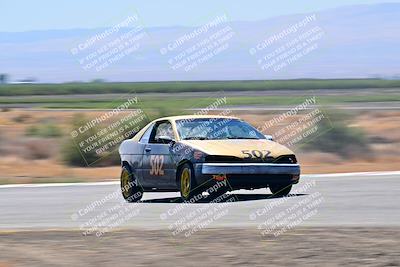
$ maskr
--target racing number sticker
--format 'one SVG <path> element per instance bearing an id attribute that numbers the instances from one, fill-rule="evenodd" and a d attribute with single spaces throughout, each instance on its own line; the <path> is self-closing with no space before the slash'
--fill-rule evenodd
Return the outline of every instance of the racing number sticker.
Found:
<path id="1" fill-rule="evenodd" d="M 150 174 L 151 175 L 161 176 L 164 175 L 163 165 L 164 161 L 164 156 L 162 155 L 152 155 L 150 158 L 150 163 L 151 167 Z"/>
<path id="2" fill-rule="evenodd" d="M 240 151 L 246 156 L 244 159 L 256 158 L 267 159 L 271 153 L 271 151 L 265 150 L 244 150 Z"/>

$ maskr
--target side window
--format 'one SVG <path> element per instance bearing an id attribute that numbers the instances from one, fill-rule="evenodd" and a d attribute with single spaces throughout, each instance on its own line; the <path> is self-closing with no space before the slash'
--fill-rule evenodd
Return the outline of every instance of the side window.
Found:
<path id="1" fill-rule="evenodd" d="M 154 124 L 153 124 L 151 125 L 150 125 L 148 129 L 146 131 L 141 138 L 139 142 L 142 143 L 148 143 L 153 129 L 154 128 Z"/>
<path id="2" fill-rule="evenodd" d="M 171 123 L 167 121 L 159 123 L 155 126 L 150 138 L 149 142 L 152 143 L 161 143 L 163 142 L 159 142 L 159 138 L 163 136 L 166 136 L 172 138 L 170 139 L 174 139 L 174 135 Z"/>

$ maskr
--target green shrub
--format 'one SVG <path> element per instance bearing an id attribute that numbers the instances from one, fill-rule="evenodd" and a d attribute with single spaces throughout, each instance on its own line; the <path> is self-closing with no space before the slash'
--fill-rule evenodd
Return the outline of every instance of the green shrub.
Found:
<path id="1" fill-rule="evenodd" d="M 60 129 L 57 125 L 50 123 L 45 123 L 47 124 L 37 125 L 33 125 L 27 128 L 26 132 L 26 136 L 47 138 L 58 137 L 62 136 L 62 133 Z"/>
<path id="2" fill-rule="evenodd" d="M 400 80 L 361 79 L 296 79 L 292 80 L 270 80 L 248 81 L 207 81 L 195 82 L 191 81 L 181 82 L 146 82 L 124 83 L 106 83 L 98 81 L 90 83 L 77 83 L 51 84 L 5 84 L 0 87 L 0 96 L 37 95 L 94 94 L 121 93 L 125 94 L 134 92 L 139 93 L 159 92 L 162 93 L 188 92 L 205 92 L 232 91 L 280 90 L 287 89 L 306 90 L 335 89 L 352 89 L 375 88 L 398 88 L 400 85 Z"/>
<path id="3" fill-rule="evenodd" d="M 27 122 L 30 118 L 31 120 L 31 116 L 27 114 L 21 114 L 17 116 L 12 119 L 14 122 L 18 123 L 22 123 Z"/>
<path id="4" fill-rule="evenodd" d="M 305 144 L 304 149 L 309 150 L 318 151 L 337 154 L 345 158 L 357 157 L 364 158 L 372 158 L 371 150 L 368 139 L 361 128 L 349 127 L 351 118 L 345 114 L 332 111 L 325 113 L 329 119 L 321 120 L 318 125 L 320 135 Z"/>
<path id="5" fill-rule="evenodd" d="M 69 135 L 63 146 L 62 151 L 62 158 L 68 165 L 84 167 L 89 166 L 114 166 L 120 164 L 120 158 L 118 152 L 118 146 L 112 147 L 106 151 L 100 154 L 96 154 L 96 149 L 100 147 L 89 150 L 85 152 L 83 149 L 79 149 L 79 144 L 86 141 L 90 136 L 94 136 L 98 133 L 102 131 L 105 127 L 98 126 L 94 126 L 89 129 L 83 133 L 79 134 L 76 138 L 72 139 Z M 71 127 L 71 131 L 75 130 L 84 125 L 89 121 L 83 114 L 76 114 L 72 120 Z M 112 124 L 112 122 L 108 122 L 107 124 Z"/>
<path id="6" fill-rule="evenodd" d="M 97 130 L 97 127 L 91 127 L 85 134 L 81 134 L 74 139 L 69 135 L 68 135 L 64 144 L 61 151 L 63 160 L 69 165 L 76 166 L 85 167 L 98 160 L 99 156 L 92 150 L 85 153 L 79 149 L 79 143 L 83 141 L 90 136 L 96 134 Z M 71 131 L 75 130 L 82 126 L 86 124 L 88 120 L 84 114 L 75 114 L 72 120 L 71 127 Z"/>

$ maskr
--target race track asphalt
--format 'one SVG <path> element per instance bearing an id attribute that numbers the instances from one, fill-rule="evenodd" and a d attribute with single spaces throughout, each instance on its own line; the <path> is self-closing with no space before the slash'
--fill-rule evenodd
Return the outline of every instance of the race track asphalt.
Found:
<path id="1" fill-rule="evenodd" d="M 172 229 L 183 222 L 201 223 L 201 228 L 230 227 L 251 228 L 256 229 L 269 220 L 279 221 L 285 216 L 302 226 L 400 226 L 400 171 L 389 173 L 365 173 L 322 175 L 303 175 L 300 183 L 294 186 L 292 197 L 280 198 L 274 197 L 267 188 L 252 191 L 242 190 L 231 192 L 225 195 L 220 203 L 211 203 L 208 198 L 196 204 L 184 204 L 179 202 L 178 193 L 144 193 L 143 203 L 130 204 L 123 201 L 120 195 L 118 182 L 75 184 L 25 185 L 10 185 L 0 186 L 0 230 L 41 229 L 83 229 L 94 225 L 106 227 L 111 225 L 111 229 Z M 207 217 L 207 224 L 203 221 Z"/>

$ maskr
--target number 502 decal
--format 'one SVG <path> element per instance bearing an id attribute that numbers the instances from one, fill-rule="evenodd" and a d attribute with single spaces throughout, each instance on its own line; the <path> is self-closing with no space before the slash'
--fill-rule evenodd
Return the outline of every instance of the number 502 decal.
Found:
<path id="1" fill-rule="evenodd" d="M 164 156 L 162 155 L 151 155 L 150 160 L 151 169 L 150 170 L 150 175 L 160 176 L 164 175 L 163 165 L 164 161 Z"/>
<path id="2" fill-rule="evenodd" d="M 266 159 L 271 153 L 271 151 L 265 150 L 242 150 L 241 152 L 245 155 L 246 155 L 245 159 L 255 158 Z"/>

